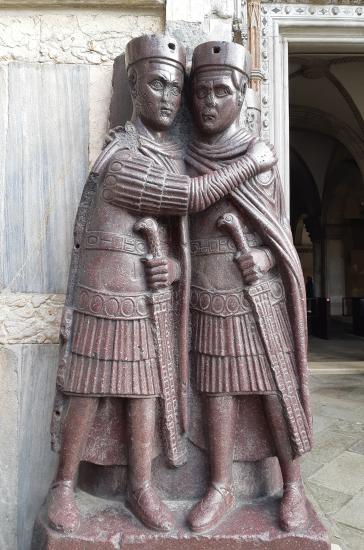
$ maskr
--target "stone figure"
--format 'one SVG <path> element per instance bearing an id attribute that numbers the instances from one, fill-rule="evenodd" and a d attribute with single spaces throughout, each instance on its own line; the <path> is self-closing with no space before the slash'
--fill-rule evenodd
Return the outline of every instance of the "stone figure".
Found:
<path id="1" fill-rule="evenodd" d="M 310 450 L 312 437 L 307 381 L 305 289 L 300 263 L 293 244 L 278 172 L 275 167 L 254 177 L 202 212 L 191 215 L 190 231 L 192 262 L 191 309 L 192 325 L 192 368 L 197 391 L 204 396 L 204 416 L 208 433 L 208 449 L 210 465 L 210 483 L 203 498 L 189 514 L 188 523 L 192 531 L 201 532 L 210 529 L 229 514 L 235 503 L 232 474 L 233 459 L 240 460 L 234 451 L 238 438 L 248 434 L 237 436 L 237 408 L 242 397 L 248 395 L 261 395 L 266 417 L 281 468 L 284 490 L 280 508 L 280 525 L 286 531 L 305 528 L 307 521 L 306 502 L 298 457 Z M 240 125 L 240 113 L 250 72 L 250 54 L 238 43 L 208 42 L 198 46 L 193 53 L 191 77 L 193 117 L 197 134 L 187 149 L 186 160 L 191 175 L 211 173 L 244 157 L 253 136 Z"/>
<path id="2" fill-rule="evenodd" d="M 186 215 L 207 208 L 252 177 L 271 168 L 277 162 L 271 148 L 262 142 L 253 142 L 234 166 L 223 166 L 214 174 L 191 177 L 184 175 L 183 151 L 170 137 L 169 131 L 180 105 L 185 69 L 185 51 L 174 38 L 159 35 L 137 37 L 126 46 L 126 62 L 133 107 L 132 119 L 122 128 L 117 129 L 95 164 L 83 192 L 75 224 L 75 237 L 68 289 L 61 330 L 61 349 L 53 421 L 54 443 L 60 450 L 59 469 L 50 491 L 48 520 L 52 528 L 62 532 L 71 532 L 77 529 L 81 518 L 73 495 L 80 461 L 85 459 L 98 464 L 111 464 L 117 459 L 128 465 L 127 505 L 142 523 L 152 529 L 168 532 L 173 526 L 173 516 L 159 496 L 151 475 L 152 460 L 159 452 L 159 438 L 170 465 L 177 466 L 185 461 L 183 434 L 186 427 L 187 334 L 190 259 Z M 158 404 L 161 405 L 161 434 L 156 421 Z M 176 368 L 173 355 L 178 352 L 179 360 Z M 178 349 L 174 346 L 174 332 L 177 333 Z M 121 447 L 126 449 L 121 458 L 117 453 Z M 111 414 L 109 423 L 104 420 L 107 413 Z"/>

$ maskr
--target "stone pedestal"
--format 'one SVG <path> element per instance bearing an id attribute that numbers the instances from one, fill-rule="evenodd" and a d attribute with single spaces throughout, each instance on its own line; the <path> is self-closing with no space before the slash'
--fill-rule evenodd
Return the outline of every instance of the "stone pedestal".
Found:
<path id="1" fill-rule="evenodd" d="M 168 505 L 175 515 L 176 529 L 169 533 L 157 533 L 146 528 L 128 511 L 123 502 L 101 499 L 80 491 L 77 495 L 77 502 L 82 515 L 82 522 L 78 531 L 69 535 L 62 535 L 49 528 L 46 521 L 46 507 L 42 508 L 35 527 L 32 545 L 33 550 L 193 550 L 330 550 L 330 545 L 326 532 L 310 504 L 308 503 L 310 523 L 309 528 L 303 533 L 286 533 L 278 528 L 279 499 L 269 498 L 260 499 L 253 504 L 240 501 L 231 515 L 214 530 L 204 534 L 194 534 L 186 528 L 186 516 L 195 501 L 168 501 Z"/>

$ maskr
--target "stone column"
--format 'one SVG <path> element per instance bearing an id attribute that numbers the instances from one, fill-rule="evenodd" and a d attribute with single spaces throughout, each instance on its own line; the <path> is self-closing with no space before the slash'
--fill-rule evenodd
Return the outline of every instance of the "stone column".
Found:
<path id="1" fill-rule="evenodd" d="M 344 252 L 343 229 L 342 225 L 326 225 L 325 258 L 325 275 L 326 297 L 330 298 L 331 302 L 331 315 L 342 315 L 342 299 L 345 295 L 345 265 Z"/>
<path id="2" fill-rule="evenodd" d="M 252 71 L 250 85 L 247 95 L 247 107 L 246 118 L 249 129 L 254 133 L 259 135 L 261 130 L 261 83 L 263 76 L 261 69 L 261 0 L 247 0 L 247 16 L 248 42 L 247 46 L 251 53 L 252 57 Z"/>

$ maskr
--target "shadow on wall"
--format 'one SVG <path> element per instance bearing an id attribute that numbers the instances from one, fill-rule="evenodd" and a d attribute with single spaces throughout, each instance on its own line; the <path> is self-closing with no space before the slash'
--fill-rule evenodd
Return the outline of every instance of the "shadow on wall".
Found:
<path id="1" fill-rule="evenodd" d="M 128 120 L 130 120 L 132 113 L 132 104 L 131 97 L 128 85 L 128 79 L 125 64 L 125 55 L 123 54 L 115 58 L 113 69 L 113 76 L 112 81 L 113 91 L 110 106 L 109 116 L 110 128 L 124 124 Z"/>

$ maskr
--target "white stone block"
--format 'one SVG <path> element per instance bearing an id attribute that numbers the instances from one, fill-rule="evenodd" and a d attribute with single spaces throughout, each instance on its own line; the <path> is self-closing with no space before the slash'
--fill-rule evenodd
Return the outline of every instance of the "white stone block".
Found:
<path id="1" fill-rule="evenodd" d="M 160 14 L 148 15 L 129 14 L 119 11 L 99 11 L 91 12 L 84 10 L 79 12 L 53 13 L 43 13 L 42 20 L 40 42 L 41 61 L 53 61 L 59 63 L 84 63 L 93 65 L 104 64 L 112 64 L 114 59 L 124 51 L 126 43 L 134 37 L 144 34 L 163 31 L 163 22 Z"/>
<path id="2" fill-rule="evenodd" d="M 10 349 L 0 348 L 0 416 L 1 420 L 0 439 L 0 485 L 1 489 L 0 504 L 0 516 L 1 520 L 0 539 L 0 548 L 7 549 L 17 548 L 17 512 L 18 490 L 18 470 L 17 466 L 18 454 L 18 444 L 17 437 L 19 426 L 19 411 L 18 378 L 17 357 Z"/>
<path id="3" fill-rule="evenodd" d="M 89 98 L 89 73 L 87 67 L 76 65 L 30 64 L 10 63 L 9 68 L 9 127 L 7 136 L 5 190 L 6 197 L 2 244 L 1 262 L 5 289 L 16 292 L 65 293 L 70 255 L 73 245 L 72 238 L 74 219 L 82 189 L 88 172 Z"/>
<path id="4" fill-rule="evenodd" d="M 0 548 L 6 550 L 29 550 L 34 520 L 45 497 L 54 474 L 58 456 L 50 450 L 50 422 L 54 396 L 57 365 L 58 345 L 14 345 L 0 348 L 0 416 L 1 420 L 0 439 L 0 484 L 1 488 L 0 505 L 1 528 L 0 533 Z"/>
<path id="5" fill-rule="evenodd" d="M 232 41 L 232 19 L 230 18 L 228 19 L 224 18 L 210 17 L 205 20 L 205 31 L 207 34 L 207 40 L 226 41 Z"/>
<path id="6" fill-rule="evenodd" d="M 58 457 L 56 453 L 52 452 L 50 444 L 50 424 L 55 392 L 58 352 L 58 345 L 24 345 L 18 346 L 19 368 L 19 418 L 18 445 L 19 449 L 18 468 L 18 549 L 29 550 L 32 534 L 34 521 L 43 502 L 55 474 Z"/>
<path id="7" fill-rule="evenodd" d="M 21 343 L 58 343 L 59 339 L 59 329 L 64 301 L 64 295 L 60 294 L 51 295 L 13 294 L 0 294 L 0 344 Z"/>
<path id="8" fill-rule="evenodd" d="M 0 247 L 3 251 L 3 243 L 1 237 L 4 233 L 4 227 L 5 219 L 4 221 L 5 198 L 5 171 L 6 151 L 6 147 L 8 127 L 8 67 L 6 66 L 0 65 L 0 129 L 1 127 L 0 136 Z M 3 274 L 0 266 L 0 289 L 4 288 Z"/>
<path id="9" fill-rule="evenodd" d="M 2 62 L 6 62 L 15 60 L 20 61 L 37 61 L 39 57 L 40 18 L 39 14 L 25 14 L 19 13 L 15 15 L 1 14 L 0 27 L 0 58 Z"/>
<path id="10" fill-rule="evenodd" d="M 169 21 L 202 22 L 212 17 L 216 17 L 220 19 L 231 19 L 234 15 L 234 0 L 179 0 L 178 2 L 173 0 L 167 0 L 166 13 L 166 20 Z"/>

